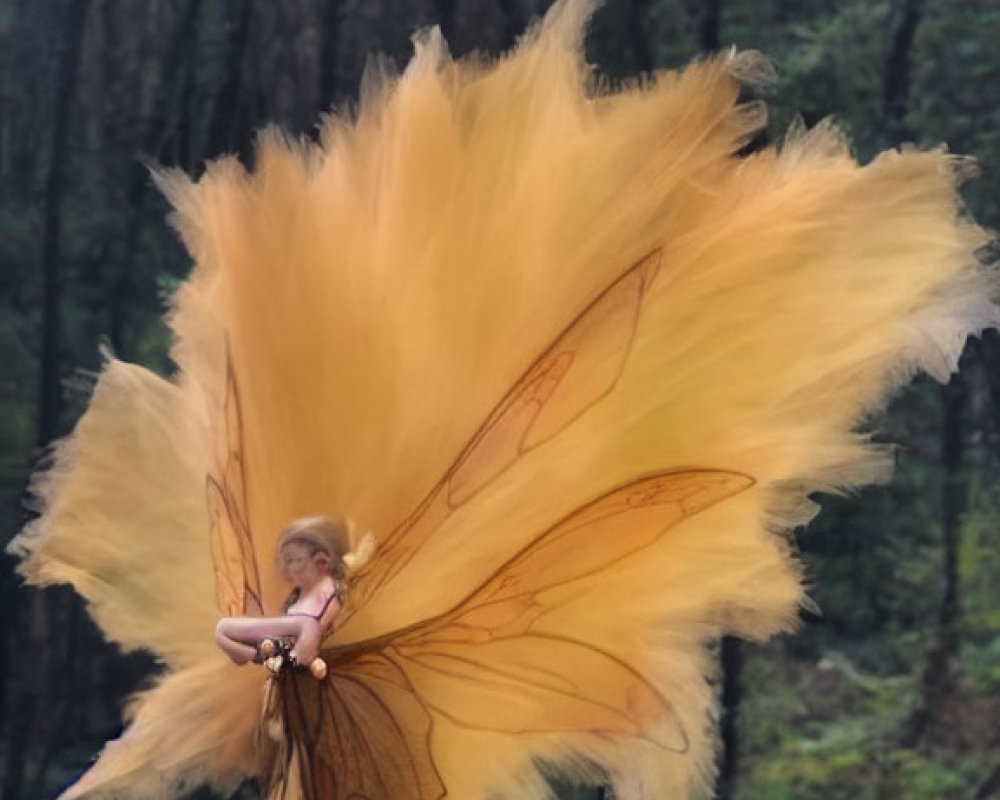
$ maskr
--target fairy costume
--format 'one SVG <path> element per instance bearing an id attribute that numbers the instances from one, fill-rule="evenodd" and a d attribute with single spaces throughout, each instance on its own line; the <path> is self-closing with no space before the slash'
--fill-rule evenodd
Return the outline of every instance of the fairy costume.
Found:
<path id="1" fill-rule="evenodd" d="M 968 333 L 996 321 L 993 284 L 973 256 L 986 235 L 957 210 L 955 159 L 942 152 L 893 151 L 860 168 L 833 127 L 791 131 L 783 145 L 741 159 L 734 155 L 764 122 L 760 106 L 738 103 L 741 82 L 762 73 L 759 58 L 720 56 L 623 92 L 599 92 L 580 54 L 585 4 L 567 1 L 511 55 L 494 65 L 452 62 L 436 32 L 418 38 L 416 56 L 398 81 L 368 84 L 356 120 L 329 119 L 318 147 L 263 132 L 253 174 L 231 159 L 215 162 L 197 184 L 175 173 L 160 178 L 196 267 L 174 300 L 174 379 L 111 360 L 87 412 L 41 487 L 48 510 L 14 545 L 29 555 L 23 570 L 37 583 L 72 581 L 110 639 L 157 653 L 167 671 L 131 708 L 131 726 L 65 796 L 169 797 L 202 780 L 224 789 L 256 774 L 274 796 L 320 798 L 544 797 L 540 761 L 607 771 L 620 798 L 701 797 L 711 780 L 713 748 L 707 642 L 726 633 L 759 640 L 793 625 L 803 589 L 785 534 L 813 516 L 810 493 L 866 483 L 886 474 L 887 458 L 856 426 L 918 368 L 946 380 Z M 376 552 L 349 582 L 337 628 L 323 646 L 327 678 L 287 670 L 270 683 L 254 668 L 236 669 L 213 647 L 212 629 L 220 615 L 275 612 L 286 593 L 271 559 L 277 534 L 290 518 L 339 512 L 375 531 Z"/>

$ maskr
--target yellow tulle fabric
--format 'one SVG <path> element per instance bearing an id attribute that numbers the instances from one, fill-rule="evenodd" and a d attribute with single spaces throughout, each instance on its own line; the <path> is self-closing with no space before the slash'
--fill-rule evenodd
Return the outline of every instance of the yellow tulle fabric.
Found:
<path id="1" fill-rule="evenodd" d="M 968 333 L 995 323 L 994 287 L 973 256 L 986 234 L 961 214 L 955 188 L 958 161 L 942 151 L 890 151 L 861 167 L 834 126 L 792 130 L 781 145 L 742 158 L 734 154 L 764 122 L 760 106 L 738 103 L 741 82 L 764 70 L 758 56 L 725 54 L 617 91 L 598 88 L 580 52 L 588 5 L 565 1 L 509 55 L 495 62 L 454 62 L 436 31 L 418 35 L 413 60 L 397 80 L 372 74 L 355 119 L 328 118 L 318 146 L 263 131 L 252 173 L 230 158 L 212 163 L 196 184 L 175 172 L 158 176 L 196 266 L 172 308 L 176 374 L 168 379 L 111 358 L 84 417 L 39 485 L 46 511 L 14 544 L 33 583 L 73 583 L 110 640 L 156 653 L 164 676 L 130 704 L 128 730 L 64 796 L 167 798 L 203 780 L 225 790 L 259 769 L 257 735 L 266 682 L 258 668 L 236 669 L 213 645 L 217 601 L 204 488 L 226 440 L 227 357 L 239 382 L 249 515 L 266 613 L 275 613 L 285 595 L 272 555 L 277 534 L 293 518 L 322 512 L 350 517 L 380 545 L 432 492 L 514 385 L 568 328 L 588 337 L 589 360 L 562 389 L 566 412 L 460 500 L 394 574 L 348 613 L 326 646 L 349 649 L 450 613 L 537 536 L 616 487 L 670 470 L 743 476 L 719 501 L 694 507 L 638 551 L 602 560 L 607 538 L 587 540 L 593 570 L 539 593 L 532 631 L 489 653 L 497 669 L 515 677 L 502 686 L 476 664 L 462 677 L 435 665 L 416 633 L 396 660 L 430 719 L 429 752 L 449 798 L 547 797 L 538 764 L 611 779 L 621 800 L 702 797 L 712 782 L 715 744 L 708 644 L 724 633 L 760 640 L 792 626 L 804 593 L 785 533 L 812 517 L 811 493 L 854 486 L 886 475 L 886 458 L 858 429 L 893 389 L 919 369 L 946 380 Z M 567 675 L 560 649 L 537 642 L 581 642 L 627 666 L 665 698 L 669 714 L 622 701 L 636 727 L 575 718 L 546 730 L 546 702 L 519 694 L 517 671 Z M 635 264 L 644 265 L 633 311 L 603 316 L 599 336 L 572 325 Z M 575 685 L 614 706 L 617 686 L 581 673 Z"/>

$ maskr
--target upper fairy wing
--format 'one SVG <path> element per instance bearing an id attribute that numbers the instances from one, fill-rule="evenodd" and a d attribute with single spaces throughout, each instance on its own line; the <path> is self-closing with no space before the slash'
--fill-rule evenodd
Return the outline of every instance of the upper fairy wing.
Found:
<path id="1" fill-rule="evenodd" d="M 231 353 L 227 347 L 226 362 L 226 389 L 222 428 L 215 466 L 206 477 L 206 501 L 209 518 L 211 555 L 216 579 L 216 594 L 219 611 L 226 616 L 262 615 L 261 583 L 250 523 L 244 449 L 244 425 L 239 387 Z"/>
<path id="2" fill-rule="evenodd" d="M 636 331 L 644 298 L 659 270 L 661 254 L 656 250 L 635 263 L 584 309 L 534 362 L 492 411 L 448 470 L 412 514 L 384 539 L 367 568 L 353 580 L 348 605 L 341 624 L 398 574 L 450 516 L 519 459 L 561 431 L 613 389 L 625 365 Z"/>

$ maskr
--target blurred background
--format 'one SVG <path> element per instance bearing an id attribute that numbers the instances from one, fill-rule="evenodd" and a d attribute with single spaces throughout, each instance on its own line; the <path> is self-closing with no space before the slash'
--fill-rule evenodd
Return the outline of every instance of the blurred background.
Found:
<path id="1" fill-rule="evenodd" d="M 405 65 L 414 29 L 439 23 L 455 54 L 506 49 L 549 0 L 0 0 L 0 542 L 6 543 L 32 514 L 26 491 L 30 471 L 45 464 L 47 443 L 69 432 L 85 406 L 102 343 L 122 358 L 170 373 L 164 302 L 190 265 L 165 220 L 166 206 L 151 185 L 145 164 L 173 165 L 197 176 L 207 160 L 230 151 L 250 160 L 255 128 L 277 122 L 295 135 L 313 136 L 319 115 L 352 105 L 367 56 L 378 51 Z M 798 537 L 817 609 L 802 613 L 802 631 L 759 648 L 728 640 L 719 645 L 717 685 L 723 707 L 718 797 L 728 800 L 1000 799 L 1000 338 L 991 334 L 967 346 L 961 373 L 946 387 L 918 379 L 875 424 L 900 450 L 894 483 L 847 498 L 820 498 L 825 512 Z M 1000 0 L 608 0 L 595 16 L 588 42 L 589 57 L 611 81 L 680 65 L 698 54 L 729 47 L 759 49 L 773 57 L 780 78 L 766 97 L 773 111 L 768 131 L 754 146 L 777 142 L 795 114 L 811 125 L 832 114 L 849 134 L 860 160 L 906 141 L 976 156 L 984 174 L 963 189 L 969 213 L 993 229 L 1000 218 Z M 0 556 L 0 790 L 3 800 L 51 798 L 83 769 L 105 740 L 120 733 L 121 701 L 153 675 L 157 665 L 142 654 L 124 655 L 102 641 L 80 602 L 67 589 L 25 590 L 7 556 Z M 553 776 L 560 797 L 580 800 L 607 795 L 603 788 L 566 785 Z"/>

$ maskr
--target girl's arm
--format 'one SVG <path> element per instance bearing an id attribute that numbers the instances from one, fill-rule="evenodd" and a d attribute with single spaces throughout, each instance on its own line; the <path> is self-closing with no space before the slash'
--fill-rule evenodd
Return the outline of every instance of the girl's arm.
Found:
<path id="1" fill-rule="evenodd" d="M 301 618 L 313 624 L 304 627 L 301 634 L 297 638 L 291 653 L 302 666 L 310 666 L 319 654 L 319 649 L 323 640 L 332 633 L 335 628 L 335 621 L 341 610 L 341 604 L 339 596 L 335 596 L 327 605 L 320 618 L 306 617 Z"/>
<path id="2" fill-rule="evenodd" d="M 279 617 L 228 617 L 220 619 L 216 629 L 216 641 L 218 645 L 235 664 L 242 665 L 253 661 L 258 643 L 267 638 L 293 637 L 296 641 L 296 649 L 303 638 L 319 640 L 318 623 L 313 617 L 288 615 Z"/>

